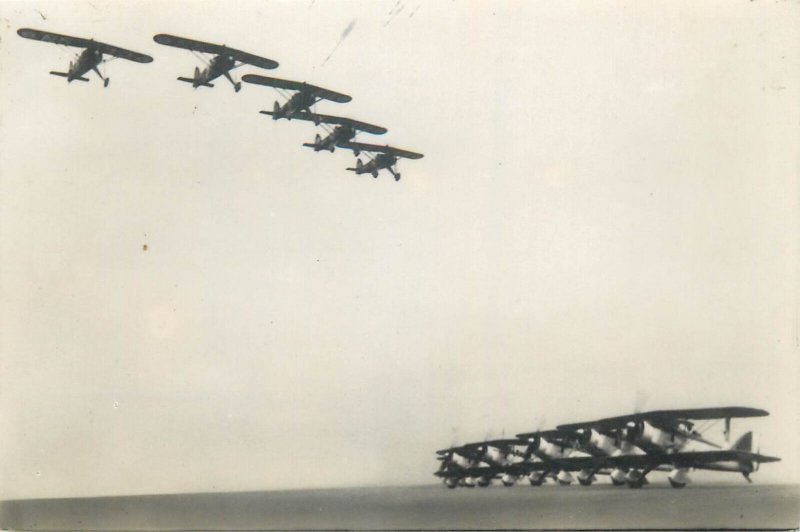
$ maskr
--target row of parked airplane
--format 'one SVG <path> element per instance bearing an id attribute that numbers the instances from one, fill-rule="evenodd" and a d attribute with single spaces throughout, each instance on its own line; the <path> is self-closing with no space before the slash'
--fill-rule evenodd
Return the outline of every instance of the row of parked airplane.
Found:
<path id="1" fill-rule="evenodd" d="M 466 444 L 436 451 L 441 464 L 435 473 L 448 488 L 489 486 L 494 479 L 500 479 L 503 485 L 511 487 L 520 479 L 527 477 L 531 486 L 541 486 L 548 477 L 563 485 L 571 484 L 576 476 L 581 485 L 590 486 L 599 475 L 608 475 L 613 485 L 639 488 L 648 482 L 647 475 L 652 471 L 665 471 L 672 488 L 682 488 L 690 481 L 688 473 L 692 469 L 738 472 L 749 482 L 751 473 L 757 470 L 760 463 L 780 461 L 777 457 L 766 456 L 752 451 L 752 432 L 746 432 L 732 445 L 724 447 L 704 437 L 697 423 L 704 422 L 706 430 L 719 420 L 724 420 L 724 438 L 727 443 L 730 438 L 731 419 L 767 416 L 767 411 L 745 407 L 722 407 L 679 410 L 661 410 L 561 425 L 551 430 L 541 430 L 517 434 L 515 438 L 498 439 Z M 686 450 L 693 441 L 698 450 Z"/>
<path id="2" fill-rule="evenodd" d="M 292 91 L 283 104 L 275 101 L 272 111 L 260 111 L 276 120 L 280 119 L 309 121 L 324 128 L 326 134 L 324 138 L 317 134 L 314 142 L 302 144 L 317 151 L 326 150 L 333 152 L 337 147 L 352 150 L 357 158 L 355 167 L 346 169 L 357 174 L 370 174 L 377 179 L 380 170 L 387 169 L 397 182 L 402 176 L 394 169 L 400 158 L 415 159 L 423 158 L 421 154 L 384 145 L 369 144 L 355 141 L 356 134 L 363 132 L 378 135 L 386 133 L 386 128 L 348 118 L 315 113 L 311 108 L 323 100 L 339 103 L 348 103 L 352 98 L 347 95 L 307 83 L 247 73 L 240 79 L 248 83 L 271 87 L 279 91 Z M 196 66 L 193 77 L 177 77 L 178 80 L 189 83 L 194 87 L 213 87 L 212 81 L 223 76 L 232 84 L 236 93 L 242 89 L 242 82 L 233 78 L 232 71 L 244 65 L 248 65 L 270 70 L 279 66 L 276 61 L 226 46 L 165 34 L 157 34 L 153 39 L 159 44 L 185 49 L 197 54 L 208 54 L 210 59 L 201 58 L 207 64 L 203 70 Z M 99 66 L 105 61 L 104 55 L 140 63 L 149 63 L 154 60 L 151 56 L 90 39 L 68 36 L 24 27 L 17 32 L 20 37 L 84 49 L 70 64 L 66 72 L 51 71 L 50 74 L 66 78 L 69 83 L 74 80 L 89 81 L 85 75 L 92 71 L 102 80 L 106 88 L 110 80 L 100 72 Z M 368 162 L 362 162 L 361 153 L 365 154 Z"/>

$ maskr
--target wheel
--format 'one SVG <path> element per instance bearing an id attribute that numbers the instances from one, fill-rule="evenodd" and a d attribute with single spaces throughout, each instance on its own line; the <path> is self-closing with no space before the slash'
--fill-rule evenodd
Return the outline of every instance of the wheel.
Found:
<path id="1" fill-rule="evenodd" d="M 635 479 L 637 480 L 632 480 L 628 481 L 628 487 L 634 489 L 639 489 L 643 487 L 644 483 L 642 479 Z"/>
<path id="2" fill-rule="evenodd" d="M 679 489 L 686 487 L 686 483 L 677 482 L 672 479 L 673 478 L 668 478 L 670 484 L 672 488 Z"/>

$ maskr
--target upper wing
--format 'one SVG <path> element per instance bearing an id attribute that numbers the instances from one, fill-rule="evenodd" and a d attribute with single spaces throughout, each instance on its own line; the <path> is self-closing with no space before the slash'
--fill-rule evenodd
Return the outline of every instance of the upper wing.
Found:
<path id="1" fill-rule="evenodd" d="M 16 32 L 21 36 L 27 38 L 69 46 L 98 49 L 102 53 L 142 63 L 148 63 L 153 61 L 152 57 L 115 46 L 93 40 L 68 36 L 26 28 L 22 28 Z"/>
<path id="2" fill-rule="evenodd" d="M 104 43 L 95 42 L 94 46 L 100 51 L 105 54 L 113 55 L 113 56 L 141 63 L 149 63 L 154 60 L 151 56 L 132 51 Z"/>
<path id="3" fill-rule="evenodd" d="M 383 127 L 343 117 L 330 117 L 339 120 L 336 122 L 329 122 L 349 126 L 354 129 L 377 135 L 381 135 L 386 133 L 387 129 Z"/>
<path id="4" fill-rule="evenodd" d="M 543 430 L 527 433 L 523 433 L 517 434 L 518 438 L 526 440 L 537 437 L 542 437 L 547 439 L 554 438 L 559 438 L 567 436 L 570 433 L 557 429 L 551 430 Z"/>
<path id="5" fill-rule="evenodd" d="M 320 98 L 340 103 L 346 103 L 352 100 L 350 96 L 313 85 L 307 83 L 270 77 L 253 74 L 247 74 L 242 77 L 242 81 L 261 85 L 284 89 L 310 93 Z"/>
<path id="6" fill-rule="evenodd" d="M 417 153 L 388 146 L 384 146 L 372 144 L 356 142 L 351 142 L 340 145 L 340 147 L 366 152 L 381 153 L 412 159 L 419 159 L 423 157 L 423 154 Z"/>
<path id="7" fill-rule="evenodd" d="M 227 55 L 238 61 L 250 64 L 265 69 L 273 69 L 278 67 L 279 65 L 276 61 L 225 46 L 195 40 L 166 34 L 159 34 L 154 36 L 154 40 L 159 44 L 177 47 L 204 53 L 218 54 Z"/>
<path id="8" fill-rule="evenodd" d="M 354 129 L 377 135 L 383 134 L 387 132 L 386 128 L 380 126 L 374 125 L 348 118 L 321 114 L 305 113 L 297 113 L 292 116 L 292 119 L 297 119 L 335 125 L 342 125 L 349 126 Z"/>
<path id="9" fill-rule="evenodd" d="M 721 407 L 715 408 L 672 410 L 664 410 L 613 417 L 588 422 L 559 425 L 557 429 L 569 431 L 584 428 L 595 428 L 601 430 L 607 430 L 619 428 L 632 421 L 647 421 L 659 424 L 668 424 L 676 420 L 686 419 L 697 420 L 765 416 L 769 413 L 764 410 L 745 407 Z"/>
<path id="10" fill-rule="evenodd" d="M 218 54 L 225 53 L 225 47 L 216 44 L 165 34 L 158 34 L 153 37 L 154 41 L 160 44 L 165 45 L 182 48 L 199 52 Z"/>
<path id="11" fill-rule="evenodd" d="M 258 67 L 266 69 L 274 69 L 278 67 L 279 63 L 273 60 L 238 50 L 228 49 L 228 54 L 236 60 L 245 63 Z"/>
<path id="12" fill-rule="evenodd" d="M 92 40 L 53 33 L 27 28 L 20 28 L 17 32 L 21 37 L 69 46 L 87 48 L 93 44 Z"/>

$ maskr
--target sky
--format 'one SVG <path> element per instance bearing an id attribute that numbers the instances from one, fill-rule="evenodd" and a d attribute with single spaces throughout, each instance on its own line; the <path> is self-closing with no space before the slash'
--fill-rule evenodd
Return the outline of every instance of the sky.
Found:
<path id="1" fill-rule="evenodd" d="M 434 483 L 434 451 L 450 445 L 644 410 L 733 405 L 767 409 L 770 417 L 733 422 L 733 436 L 754 429 L 761 452 L 784 459 L 757 472 L 756 482 L 800 482 L 800 325 L 798 229 L 800 218 L 800 7 L 797 2 L 763 1 L 454 2 L 417 0 L 256 2 L 0 2 L 0 460 L 0 499 Z M 271 120 L 258 112 L 282 97 L 271 88 L 245 84 L 238 94 L 224 78 L 211 90 L 175 81 L 203 64 L 192 53 L 153 42 L 161 32 L 232 46 L 280 62 L 275 71 L 244 67 L 237 71 L 305 81 L 353 96 L 350 104 L 320 103 L 316 110 L 387 127 L 386 136 L 358 138 L 425 154 L 424 159 L 400 162 L 401 180 L 352 174 L 352 152 L 316 153 L 300 145 L 315 138 L 314 124 Z M 16 36 L 22 26 L 94 39 L 154 56 L 150 65 L 117 59 L 104 66 L 111 84 L 72 82 L 47 74 L 70 64 L 70 49 Z"/>

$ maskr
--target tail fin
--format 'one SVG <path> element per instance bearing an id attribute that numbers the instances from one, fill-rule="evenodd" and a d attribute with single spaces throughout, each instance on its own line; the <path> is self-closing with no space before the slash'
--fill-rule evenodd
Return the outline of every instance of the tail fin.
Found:
<path id="1" fill-rule="evenodd" d="M 198 67 L 197 66 L 195 67 L 194 76 L 195 80 L 197 80 L 200 76 L 200 71 Z"/>
<path id="2" fill-rule="evenodd" d="M 357 159 L 357 169 L 360 170 L 363 168 L 363 164 L 361 160 L 359 159 Z"/>
<path id="3" fill-rule="evenodd" d="M 733 445 L 731 448 L 732 450 L 739 451 L 752 452 L 752 438 L 753 440 L 752 432 L 750 431 L 741 436 Z"/>
<path id="4" fill-rule="evenodd" d="M 752 457 L 744 456 L 738 460 L 741 473 L 748 483 L 752 482 L 750 474 L 756 470 L 758 462 L 752 459 Z M 747 453 L 752 453 L 752 432 L 747 432 L 736 441 L 730 449 Z"/>
<path id="5" fill-rule="evenodd" d="M 316 134 L 315 141 L 316 144 L 320 144 L 321 142 L 321 136 L 318 134 Z"/>

